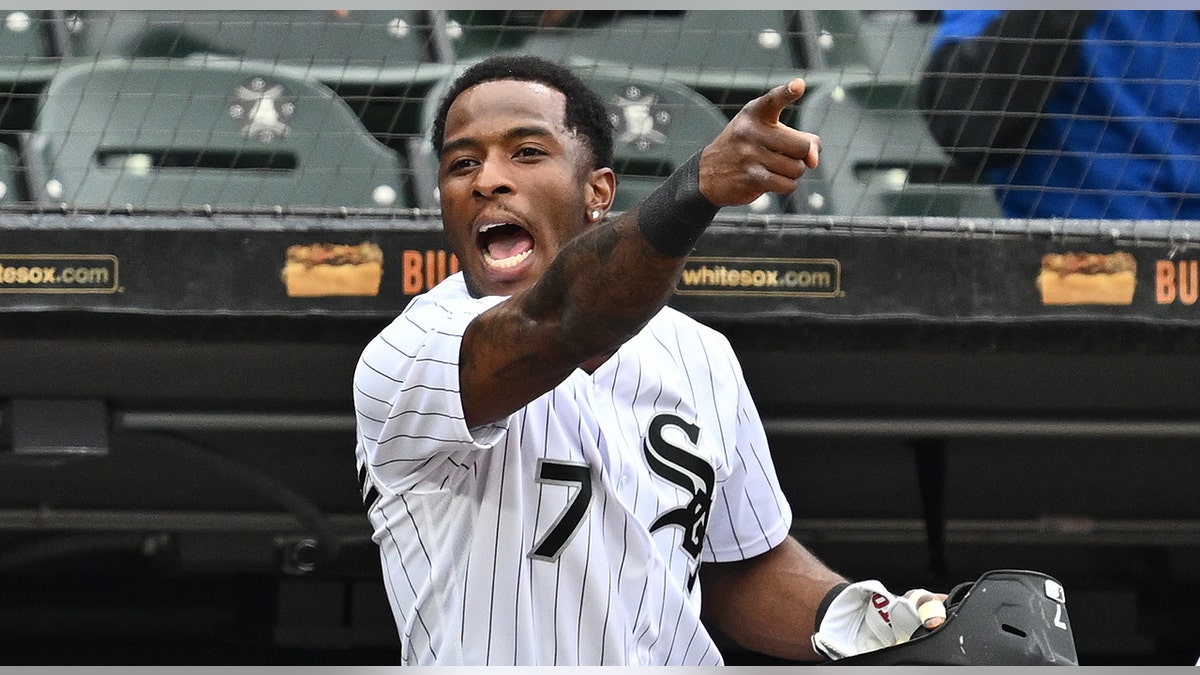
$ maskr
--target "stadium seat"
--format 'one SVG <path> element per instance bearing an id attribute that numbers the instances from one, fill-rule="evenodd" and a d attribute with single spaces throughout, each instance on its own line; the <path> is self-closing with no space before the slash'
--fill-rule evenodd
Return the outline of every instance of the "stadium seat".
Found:
<path id="1" fill-rule="evenodd" d="M 614 125 L 614 166 L 618 179 L 617 194 L 613 209 L 618 212 L 632 207 L 724 128 L 728 120 L 712 103 L 689 88 L 669 80 L 640 78 L 629 74 L 623 68 L 592 65 L 578 66 L 574 70 L 607 102 Z M 427 133 L 410 153 L 420 175 L 420 202 L 423 207 L 437 206 L 435 191 L 437 163 Z M 769 194 L 751 205 L 723 210 L 723 213 L 777 214 L 786 212 L 790 207 L 787 198 Z M 423 113 L 424 126 L 431 129 L 437 106 L 450 84 L 450 78 L 430 90 Z"/>
<path id="2" fill-rule="evenodd" d="M 609 22 L 589 28 L 553 31 L 544 29 L 529 41 L 527 50 L 560 61 L 579 55 L 602 62 L 661 67 L 668 73 L 700 73 L 717 70 L 738 73 L 773 73 L 777 76 L 793 73 L 804 65 L 795 51 L 794 11 L 745 11 L 685 10 L 687 11 L 619 14 Z"/>
<path id="3" fill-rule="evenodd" d="M 495 12 L 449 11 L 449 36 L 460 58 L 477 58 L 499 50 L 531 53 L 565 64 L 577 66 L 600 65 L 627 69 L 630 74 L 644 79 L 669 78 L 696 90 L 714 103 L 729 117 L 756 94 L 807 69 L 798 23 L 799 12 L 776 10 L 741 10 L 734 12 L 711 10 L 639 11 L 571 11 L 559 24 L 532 29 L 508 15 L 497 17 Z"/>
<path id="4" fill-rule="evenodd" d="M 543 12 L 539 10 L 475 10 L 452 9 L 443 12 L 445 34 L 456 60 L 473 60 L 495 53 L 517 49 L 533 36 L 541 32 L 564 30 L 565 26 L 541 26 Z M 585 12 L 572 12 L 569 28 L 580 28 Z"/>
<path id="5" fill-rule="evenodd" d="M 0 205 L 18 204 L 28 201 L 28 196 L 22 178 L 19 160 L 19 151 L 14 147 L 4 143 L 0 143 Z"/>
<path id="6" fill-rule="evenodd" d="M 862 12 L 858 10 L 827 10 L 804 10 L 800 12 L 800 23 L 808 62 L 811 68 L 818 71 L 853 69 L 870 69 L 872 62 L 863 37 L 864 26 Z"/>
<path id="7" fill-rule="evenodd" d="M 401 77 L 416 65 L 438 60 L 427 11 L 405 9 L 401 10 L 237 10 L 86 10 L 72 13 L 71 46 L 74 57 L 178 57 L 206 53 L 280 63 L 307 69 L 309 74 L 325 82 L 387 79 L 389 69 L 400 69 Z"/>
<path id="8" fill-rule="evenodd" d="M 57 68 L 62 52 L 61 42 L 65 35 L 65 22 L 60 12 L 37 10 L 2 9 L 0 13 L 0 79 L 7 82 L 45 79 L 45 74 Z"/>
<path id="9" fill-rule="evenodd" d="M 61 64 L 62 44 L 65 40 L 66 24 L 61 11 L 40 10 L 2 9 L 0 13 L 0 128 L 3 132 L 28 130 L 32 124 L 38 95 Z"/>
<path id="10" fill-rule="evenodd" d="M 886 77 L 907 77 L 913 79 L 919 78 L 926 56 L 927 47 L 938 26 L 935 11 L 880 11 L 861 11 L 862 17 L 859 23 L 859 41 L 863 55 L 872 71 Z"/>
<path id="11" fill-rule="evenodd" d="M 655 68 L 692 86 L 712 78 L 728 78 L 731 74 L 766 76 L 774 81 L 801 71 L 860 70 L 895 72 L 906 67 L 914 55 L 920 54 L 935 23 L 923 19 L 928 12 L 845 10 L 739 10 L 597 10 L 540 12 L 532 10 L 451 10 L 447 12 L 448 37 L 459 58 L 473 59 L 498 51 L 516 50 L 539 54 L 560 62 L 589 61 Z"/>
<path id="12" fill-rule="evenodd" d="M 347 106 L 321 83 L 274 63 L 201 59 L 114 59 L 83 63 L 62 69 L 44 93 L 35 126 L 26 143 L 33 192 L 40 202 L 92 209 L 126 208 L 183 209 L 207 206 L 228 210 L 281 206 L 294 208 L 393 207 L 409 205 L 403 158 L 369 135 Z"/>
<path id="13" fill-rule="evenodd" d="M 85 10 L 68 13 L 73 59 L 118 58 L 180 58 L 205 54 L 293 66 L 328 86 L 347 103 L 373 135 L 401 152 L 407 136 L 420 134 L 412 121 L 424 91 L 444 76 L 451 66 L 445 32 L 437 31 L 439 11 L 405 10 L 356 10 L 350 11 L 280 10 Z"/>
<path id="14" fill-rule="evenodd" d="M 618 70 L 580 68 L 579 72 L 589 84 L 608 104 L 614 125 L 614 160 L 618 178 L 618 187 L 614 210 L 626 210 L 646 196 L 679 166 L 722 131 L 728 119 L 710 102 L 689 88 L 668 81 L 640 80 Z M 783 213 L 784 205 L 779 197 L 771 195 L 749 206 L 724 211 L 738 213 Z"/>
<path id="15" fill-rule="evenodd" d="M 800 127 L 819 134 L 823 140 L 821 162 L 813 177 L 828 186 L 829 193 L 822 201 L 827 214 L 847 216 L 913 216 L 1000 217 L 992 188 L 974 176 L 963 175 L 929 133 L 916 105 L 916 86 L 906 75 L 889 78 L 846 79 L 836 86 L 823 88 L 802 100 Z"/>
<path id="16" fill-rule="evenodd" d="M 799 12 L 800 37 L 806 51 L 806 61 L 814 71 L 856 71 L 888 77 L 904 75 L 911 77 L 918 75 L 926 47 L 937 25 L 929 11 L 892 10 L 806 10 Z"/>

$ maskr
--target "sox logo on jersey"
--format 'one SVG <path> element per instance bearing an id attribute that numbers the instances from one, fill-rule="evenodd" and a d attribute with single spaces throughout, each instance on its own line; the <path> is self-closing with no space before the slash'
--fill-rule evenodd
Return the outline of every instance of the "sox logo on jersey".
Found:
<path id="1" fill-rule="evenodd" d="M 668 526 L 679 526 L 684 532 L 682 547 L 693 559 L 693 568 L 688 580 L 688 590 L 693 588 L 697 578 L 699 556 L 702 549 L 712 502 L 715 479 L 714 468 L 696 455 L 670 441 L 666 431 L 670 428 L 681 429 L 693 445 L 699 440 L 700 427 L 672 414 L 659 414 L 651 421 L 643 446 L 644 455 L 652 472 L 691 494 L 688 504 L 667 511 L 659 515 L 649 528 L 651 533 Z"/>

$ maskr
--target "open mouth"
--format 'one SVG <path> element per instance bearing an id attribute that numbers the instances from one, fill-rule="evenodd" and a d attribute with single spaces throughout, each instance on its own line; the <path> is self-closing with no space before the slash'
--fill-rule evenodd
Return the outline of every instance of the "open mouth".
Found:
<path id="1" fill-rule="evenodd" d="M 491 267 L 501 269 L 513 268 L 529 257 L 535 247 L 532 235 L 522 227 L 511 223 L 497 223 L 483 226 L 479 231 L 477 240 L 482 251 L 485 262 Z"/>

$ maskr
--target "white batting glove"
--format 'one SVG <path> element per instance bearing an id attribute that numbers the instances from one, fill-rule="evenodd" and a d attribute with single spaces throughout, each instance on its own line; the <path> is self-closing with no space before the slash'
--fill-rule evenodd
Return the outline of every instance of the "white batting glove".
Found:
<path id="1" fill-rule="evenodd" d="M 927 621 L 936 617 L 946 618 L 944 603 L 934 594 L 923 589 L 912 590 L 901 597 L 894 596 L 878 580 L 866 580 L 847 585 L 830 600 L 823 616 L 819 616 L 817 630 L 812 637 L 814 650 L 830 659 L 839 659 L 905 642 Z"/>

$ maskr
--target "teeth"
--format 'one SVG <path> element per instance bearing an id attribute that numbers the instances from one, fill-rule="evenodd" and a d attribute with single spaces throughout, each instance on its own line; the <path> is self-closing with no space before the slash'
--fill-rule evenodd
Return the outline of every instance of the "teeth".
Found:
<path id="1" fill-rule="evenodd" d="M 482 226 L 479 230 L 480 234 L 486 232 L 497 227 L 500 227 L 508 223 L 492 223 L 494 224 L 489 224 Z"/>
<path id="2" fill-rule="evenodd" d="M 489 252 L 485 251 L 484 256 L 485 261 L 493 268 L 506 269 L 514 267 L 528 257 L 532 252 L 532 250 L 527 250 L 519 254 L 500 260 L 494 259 Z"/>

